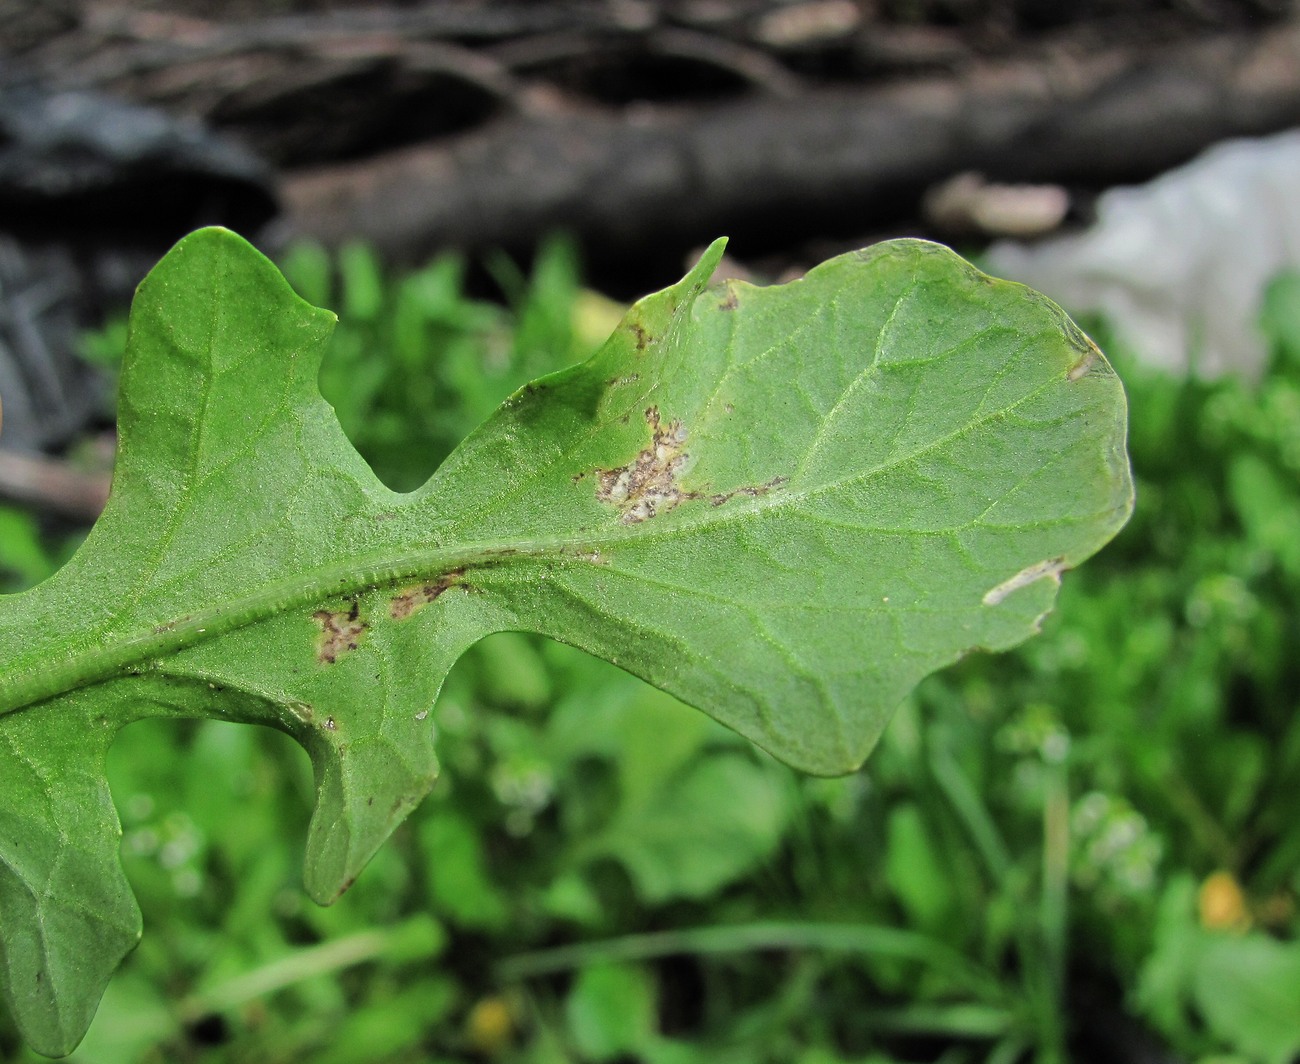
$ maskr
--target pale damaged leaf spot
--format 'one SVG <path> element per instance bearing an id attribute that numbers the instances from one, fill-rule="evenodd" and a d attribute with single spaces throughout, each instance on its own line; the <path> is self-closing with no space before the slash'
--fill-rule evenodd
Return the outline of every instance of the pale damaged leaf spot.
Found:
<path id="1" fill-rule="evenodd" d="M 1014 592 L 1042 578 L 1049 578 L 1059 587 L 1061 574 L 1066 568 L 1064 558 L 1053 558 L 1030 565 L 985 593 L 982 600 L 983 604 L 987 606 L 998 605 Z"/>
<path id="2" fill-rule="evenodd" d="M 639 523 L 675 507 L 684 501 L 702 497 L 698 492 L 685 492 L 678 486 L 677 477 L 690 456 L 684 450 L 687 433 L 681 422 L 675 419 L 665 426 L 657 406 L 651 406 L 644 413 L 652 432 L 651 444 L 640 452 L 632 462 L 622 467 L 598 470 L 597 499 L 615 506 L 621 511 L 621 522 L 625 524 Z"/>
<path id="3" fill-rule="evenodd" d="M 317 610 L 312 616 L 322 630 L 317 644 L 317 658 L 321 664 L 334 664 L 344 653 L 358 649 L 361 638 L 370 625 L 359 618 L 359 604 L 354 600 L 348 611 Z"/>
<path id="4" fill-rule="evenodd" d="M 1087 344 L 1087 349 L 1076 363 L 1070 369 L 1067 374 L 1067 379 L 1071 382 L 1076 382 L 1085 376 L 1093 367 L 1101 361 L 1102 357 L 1100 349 L 1087 336 L 1083 337 Z"/>
<path id="5" fill-rule="evenodd" d="M 777 476 L 762 484 L 743 486 L 722 492 L 712 493 L 706 490 L 683 490 L 677 482 L 690 457 L 684 449 L 687 433 L 680 420 L 674 420 L 665 426 L 657 407 L 653 406 L 645 410 L 645 418 L 652 431 L 652 442 L 628 465 L 611 469 L 597 469 L 597 499 L 620 508 L 622 524 L 637 524 L 673 508 L 686 501 L 707 499 L 714 508 L 739 497 L 759 498 L 787 482 L 789 478 Z M 586 474 L 578 474 L 573 481 L 581 480 Z"/>

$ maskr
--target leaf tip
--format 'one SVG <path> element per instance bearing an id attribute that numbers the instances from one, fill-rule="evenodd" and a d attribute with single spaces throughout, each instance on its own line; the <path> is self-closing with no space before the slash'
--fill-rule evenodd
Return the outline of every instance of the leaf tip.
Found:
<path id="1" fill-rule="evenodd" d="M 235 232 L 223 226 L 212 225 L 202 227 L 187 234 L 179 239 L 164 259 L 178 252 L 191 252 L 197 249 L 216 247 L 235 249 L 242 254 L 246 249 L 260 255 L 246 239 Z"/>
<path id="2" fill-rule="evenodd" d="M 722 258 L 729 240 L 727 237 L 718 237 L 707 246 L 695 264 L 689 271 L 676 288 L 689 289 L 697 292 L 706 287 Z"/>
<path id="3" fill-rule="evenodd" d="M 329 329 L 333 328 L 338 319 L 334 312 L 316 306 L 298 295 L 275 263 L 243 236 L 223 226 L 206 226 L 184 236 L 167 252 L 141 284 L 142 289 L 148 287 L 153 279 L 168 276 L 196 261 L 223 265 L 228 275 L 244 277 L 281 296 L 288 293 L 294 301 Z M 195 279 L 177 274 L 177 279 L 185 287 L 192 287 Z"/>

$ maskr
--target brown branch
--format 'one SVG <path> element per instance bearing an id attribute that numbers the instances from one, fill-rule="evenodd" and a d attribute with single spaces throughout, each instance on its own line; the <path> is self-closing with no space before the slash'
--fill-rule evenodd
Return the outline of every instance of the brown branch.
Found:
<path id="1" fill-rule="evenodd" d="M 970 65 L 960 72 L 883 86 L 810 93 L 796 99 L 746 98 L 733 103 L 692 108 L 639 106 L 633 123 L 620 112 L 563 110 L 514 115 L 453 140 L 396 151 L 364 162 L 300 171 L 285 181 L 284 196 L 295 231 L 334 243 L 358 235 L 408 257 L 447 245 L 520 244 L 555 226 L 566 226 L 602 242 L 705 238 L 724 226 L 777 224 L 794 209 L 815 210 L 863 233 L 897 211 L 899 197 L 918 200 L 925 186 L 963 170 L 977 170 L 1003 181 L 1062 180 L 1098 185 L 1141 178 L 1183 161 L 1217 138 L 1274 131 L 1300 122 L 1300 24 L 1292 22 L 1255 34 L 1224 34 L 1192 41 Z"/>
<path id="2" fill-rule="evenodd" d="M 110 477 L 106 474 L 81 471 L 60 460 L 0 449 L 0 496 L 31 507 L 89 523 L 95 520 L 103 509 L 108 496 Z"/>

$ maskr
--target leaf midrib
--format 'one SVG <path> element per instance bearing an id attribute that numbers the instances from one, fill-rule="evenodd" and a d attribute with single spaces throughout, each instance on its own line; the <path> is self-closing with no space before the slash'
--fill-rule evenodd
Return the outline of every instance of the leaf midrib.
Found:
<path id="1" fill-rule="evenodd" d="M 359 564 L 354 560 L 321 568 L 299 577 L 271 584 L 243 598 L 176 617 L 141 632 L 116 639 L 111 645 L 83 652 L 56 664 L 27 670 L 0 686 L 0 715 L 21 709 L 74 689 L 111 679 L 142 663 L 167 655 L 291 609 L 354 594 L 372 588 L 394 586 L 406 581 L 436 577 L 461 568 L 478 568 L 526 555 L 541 556 L 560 547 L 572 549 L 570 541 L 543 543 L 498 543 L 448 550 L 419 552 L 404 557 Z"/>

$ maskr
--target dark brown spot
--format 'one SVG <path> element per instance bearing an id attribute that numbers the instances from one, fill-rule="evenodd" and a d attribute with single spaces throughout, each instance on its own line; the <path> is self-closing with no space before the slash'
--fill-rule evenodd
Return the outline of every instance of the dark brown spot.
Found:
<path id="1" fill-rule="evenodd" d="M 319 609 L 312 616 L 322 629 L 318 643 L 317 658 L 323 664 L 333 664 L 346 652 L 356 650 L 365 631 L 369 627 L 368 623 L 359 619 L 359 603 L 355 599 L 347 612 Z"/>
<path id="2" fill-rule="evenodd" d="M 390 616 L 395 620 L 402 620 L 408 618 L 418 610 L 433 602 L 452 587 L 460 583 L 463 577 L 463 569 L 458 569 L 442 575 L 436 580 L 405 589 L 394 596 L 390 602 Z"/>
<path id="3" fill-rule="evenodd" d="M 734 289 L 728 285 L 726 298 L 717 306 L 720 311 L 734 311 L 738 306 L 738 298 Z"/>
<path id="4" fill-rule="evenodd" d="M 640 322 L 634 322 L 629 326 L 635 338 L 636 349 L 640 352 L 644 351 L 654 339 Z"/>
<path id="5" fill-rule="evenodd" d="M 745 486 L 723 493 L 715 494 L 710 497 L 710 503 L 714 506 L 720 506 L 734 498 L 743 496 L 756 498 L 764 496 L 774 489 L 787 482 L 788 478 L 777 476 L 759 486 Z"/>

